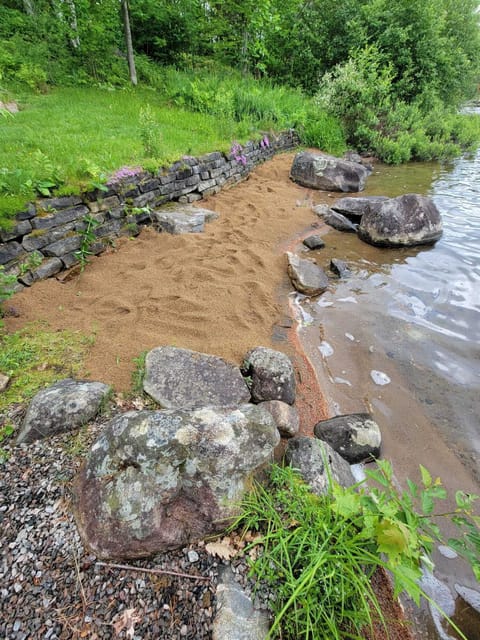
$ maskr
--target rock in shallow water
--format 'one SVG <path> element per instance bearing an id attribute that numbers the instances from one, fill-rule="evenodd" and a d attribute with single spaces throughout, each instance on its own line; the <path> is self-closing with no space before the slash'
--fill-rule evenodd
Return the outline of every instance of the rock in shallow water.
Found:
<path id="1" fill-rule="evenodd" d="M 381 435 L 379 426 L 368 412 L 337 416 L 317 423 L 314 428 L 314 433 L 316 437 L 328 443 L 331 447 L 351 464 L 376 458 L 380 455 Z"/>
<path id="2" fill-rule="evenodd" d="M 316 296 L 321 294 L 328 288 L 329 282 L 328 278 L 324 271 L 317 265 L 309 260 L 302 259 L 290 252 L 287 252 L 288 268 L 288 274 L 295 289 L 300 292 L 310 296 Z"/>
<path id="3" fill-rule="evenodd" d="M 373 245 L 390 247 L 409 246 L 435 243 L 442 235 L 443 227 L 440 213 L 431 198 L 415 194 L 407 194 L 399 197 L 388 199 L 379 206 L 371 209 L 363 215 L 358 230 L 358 234 L 361 239 Z"/>

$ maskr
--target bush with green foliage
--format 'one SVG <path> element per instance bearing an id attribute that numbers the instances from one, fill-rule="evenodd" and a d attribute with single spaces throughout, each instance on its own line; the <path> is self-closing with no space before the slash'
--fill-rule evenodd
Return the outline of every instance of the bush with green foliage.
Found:
<path id="1" fill-rule="evenodd" d="M 480 578 L 480 518 L 474 515 L 472 508 L 478 497 L 457 492 L 454 509 L 435 515 L 436 502 L 447 499 L 447 493 L 438 478 L 434 480 L 426 469 L 421 467 L 422 487 L 409 480 L 405 491 L 398 491 L 394 485 L 392 466 L 386 461 L 378 461 L 378 469 L 367 471 L 368 487 L 365 481 L 347 489 L 338 486 L 330 479 L 329 492 L 324 496 L 315 496 L 294 469 L 273 465 L 270 470 L 268 486 L 258 484 L 243 502 L 243 513 L 231 528 L 259 532 L 250 548 L 260 545 L 261 551 L 252 555 L 251 572 L 259 585 L 265 585 L 276 594 L 270 605 L 275 619 L 267 638 L 318 640 L 363 639 L 365 630 L 372 627 L 374 621 L 386 622 L 371 583 L 372 574 L 380 567 L 390 570 L 394 582 L 394 596 L 407 592 L 418 605 L 422 596 L 428 598 L 418 584 L 424 566 L 432 568 L 431 556 L 434 540 L 447 544 L 469 561 L 476 576 Z M 437 520 L 447 518 L 460 528 L 459 538 L 444 541 Z"/>

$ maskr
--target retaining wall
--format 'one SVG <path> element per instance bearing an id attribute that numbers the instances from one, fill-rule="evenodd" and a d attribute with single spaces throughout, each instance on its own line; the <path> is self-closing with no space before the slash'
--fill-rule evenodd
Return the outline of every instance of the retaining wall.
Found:
<path id="1" fill-rule="evenodd" d="M 40 199 L 15 215 L 15 225 L 9 230 L 0 230 L 0 262 L 6 274 L 14 274 L 17 278 L 17 285 L 12 287 L 16 291 L 41 279 L 47 278 L 73 266 L 79 261 L 77 255 L 82 243 L 82 233 L 86 228 L 85 216 L 92 216 L 98 223 L 93 230 L 96 239 L 88 249 L 92 254 L 99 255 L 117 237 L 124 235 L 138 235 L 141 226 L 153 223 L 149 212 L 171 201 L 191 203 L 213 194 L 246 178 L 255 166 L 272 157 L 275 153 L 292 149 L 299 145 L 299 138 L 293 130 L 255 142 L 249 142 L 230 154 L 215 152 L 198 157 L 187 156 L 154 174 L 144 171 L 120 171 L 114 182 L 107 184 L 108 191 L 95 190 L 81 195 Z"/>

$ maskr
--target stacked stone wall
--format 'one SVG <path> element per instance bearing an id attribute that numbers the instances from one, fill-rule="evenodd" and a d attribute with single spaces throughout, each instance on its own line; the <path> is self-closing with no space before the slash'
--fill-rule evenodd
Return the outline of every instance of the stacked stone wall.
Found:
<path id="1" fill-rule="evenodd" d="M 8 230 L 0 230 L 0 263 L 6 274 L 14 274 L 17 278 L 16 291 L 39 280 L 53 276 L 79 262 L 77 253 L 80 249 L 84 232 L 87 224 L 86 217 L 94 218 L 96 224 L 93 229 L 96 239 L 89 247 L 89 252 L 98 255 L 120 235 L 137 235 L 142 225 L 152 224 L 151 211 L 172 202 L 191 203 L 218 192 L 245 179 L 255 166 L 272 157 L 275 153 L 290 150 L 299 145 L 299 138 L 293 130 L 271 137 L 246 143 L 240 152 L 227 154 L 214 152 L 198 157 L 185 156 L 173 164 L 154 173 L 138 171 L 107 184 L 107 191 L 97 190 L 79 195 L 40 199 L 16 214 L 13 227 Z"/>

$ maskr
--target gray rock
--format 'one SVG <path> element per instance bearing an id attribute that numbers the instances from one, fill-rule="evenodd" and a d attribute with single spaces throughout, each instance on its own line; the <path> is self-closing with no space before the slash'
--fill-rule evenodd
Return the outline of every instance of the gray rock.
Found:
<path id="1" fill-rule="evenodd" d="M 312 250 L 320 249 L 325 247 L 325 244 L 321 236 L 317 235 L 312 235 L 310 236 L 309 236 L 303 240 L 303 244 L 308 248 Z"/>
<path id="2" fill-rule="evenodd" d="M 44 199 L 39 201 L 39 207 L 45 210 L 53 209 L 58 210 L 76 206 L 82 203 L 82 198 L 79 196 L 61 196 L 63 197 L 50 198 Z"/>
<path id="3" fill-rule="evenodd" d="M 324 154 L 316 154 L 309 152 L 301 152 L 295 156 L 290 174 L 291 179 L 304 186 L 327 191 L 356 192 L 363 190 L 369 172 L 363 165 Z"/>
<path id="4" fill-rule="evenodd" d="M 328 443 L 335 451 L 352 464 L 379 457 L 381 444 L 381 434 L 379 426 L 368 413 L 359 413 L 339 416 L 317 423 L 314 428 L 314 433 L 316 437 Z"/>
<path id="5" fill-rule="evenodd" d="M 35 229 L 49 229 L 60 226 L 69 222 L 75 221 L 89 213 L 89 209 L 84 205 L 79 205 L 69 209 L 65 209 L 59 212 L 42 216 L 38 216 L 32 220 L 32 227 Z"/>
<path id="6" fill-rule="evenodd" d="M 21 220 L 16 224 L 7 230 L 0 229 L 0 239 L 2 242 L 6 242 L 24 235 L 28 233 L 32 230 L 32 226 L 29 220 Z"/>
<path id="7" fill-rule="evenodd" d="M 48 256 L 59 257 L 76 250 L 80 249 L 81 244 L 82 240 L 80 236 L 70 236 L 63 239 L 57 241 L 43 248 L 43 253 Z"/>
<path id="8" fill-rule="evenodd" d="M 385 196 L 371 196 L 367 197 L 347 197 L 338 199 L 332 204 L 331 209 L 348 217 L 361 218 L 366 212 L 378 210 L 384 202 L 389 199 Z"/>
<path id="9" fill-rule="evenodd" d="M 316 296 L 321 294 L 328 288 L 329 282 L 328 278 L 322 268 L 309 260 L 302 259 L 290 252 L 287 252 L 288 266 L 288 274 L 295 289 L 300 292 L 310 296 Z"/>
<path id="10" fill-rule="evenodd" d="M 289 438 L 294 437 L 299 433 L 300 421 L 298 412 L 296 408 L 286 403 L 279 400 L 263 401 L 260 406 L 264 408 L 271 414 L 282 437 Z"/>
<path id="11" fill-rule="evenodd" d="M 242 373 L 251 378 L 250 390 L 253 402 L 258 403 L 273 400 L 280 400 L 290 405 L 294 403 L 296 390 L 294 369 L 290 359 L 284 353 L 260 346 L 253 349 L 246 354 L 242 367 Z"/>
<path id="12" fill-rule="evenodd" d="M 60 272 L 63 268 L 63 262 L 58 258 L 55 257 L 44 261 L 39 267 L 35 269 L 32 273 L 34 280 L 39 280 L 48 278 Z"/>
<path id="13" fill-rule="evenodd" d="M 299 471 L 303 478 L 309 485 L 313 493 L 317 495 L 326 495 L 332 477 L 341 486 L 347 487 L 356 483 L 348 462 L 332 449 L 328 443 L 309 437 L 295 437 L 288 441 L 285 457 L 288 464 Z"/>
<path id="14" fill-rule="evenodd" d="M 177 205 L 165 207 L 155 211 L 151 215 L 155 224 L 159 229 L 173 234 L 192 233 L 198 233 L 203 231 L 205 222 L 214 219 L 219 216 L 215 212 L 205 209 L 198 208 L 190 205 Z"/>
<path id="15" fill-rule="evenodd" d="M 10 381 L 10 377 L 0 372 L 0 393 L 6 390 Z"/>
<path id="16" fill-rule="evenodd" d="M 64 379 L 37 393 L 30 404 L 20 430 L 16 444 L 32 442 L 36 440 L 76 429 L 95 417 L 100 410 L 110 391 L 110 386 L 97 382 L 78 381 L 71 379 Z"/>
<path id="17" fill-rule="evenodd" d="M 85 464 L 74 483 L 74 509 L 78 527 L 84 542 L 95 555 L 102 558 L 130 558 L 147 557 L 168 549 L 180 547 L 222 531 L 239 512 L 239 503 L 252 481 L 253 475 L 272 459 L 272 453 L 280 438 L 272 417 L 266 410 L 252 404 L 245 404 L 234 409 L 206 407 L 200 409 L 129 412 L 117 417 L 107 424 L 101 436 L 92 447 Z"/>
<path id="18" fill-rule="evenodd" d="M 167 409 L 180 408 L 190 409 L 209 405 L 218 406 L 235 406 L 250 400 L 250 393 L 240 371 L 239 367 L 218 357 L 180 348 L 166 346 L 155 348 L 147 354 L 145 366 L 144 391 L 163 407 Z"/>
<path id="19" fill-rule="evenodd" d="M 17 257 L 23 253 L 23 248 L 18 242 L 14 241 L 9 242 L 4 244 L 0 244 L 0 265 L 5 264 Z"/>
<path id="20" fill-rule="evenodd" d="M 324 219 L 325 223 L 340 231 L 356 233 L 358 228 L 358 225 L 352 222 L 345 216 L 324 205 L 318 205 L 313 208 L 313 211 Z"/>
<path id="21" fill-rule="evenodd" d="M 330 262 L 330 270 L 337 275 L 342 278 L 347 277 L 351 275 L 351 271 L 347 265 L 345 261 L 336 258 L 332 258 Z"/>
<path id="22" fill-rule="evenodd" d="M 217 613 L 213 623 L 212 640 L 264 640 L 268 633 L 270 625 L 267 612 L 255 608 L 251 598 L 245 592 L 239 583 L 235 581 L 235 577 L 229 565 L 220 569 L 216 593 L 217 597 Z"/>
<path id="23" fill-rule="evenodd" d="M 382 204 L 379 209 L 371 210 L 363 215 L 358 231 L 359 237 L 363 240 L 373 245 L 394 247 L 403 246 L 412 246 L 424 244 L 433 244 L 441 237 L 443 230 L 441 216 L 435 204 L 430 198 L 415 194 L 407 194 L 396 198 L 389 199 Z"/>

